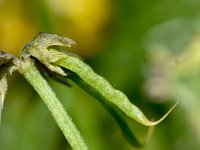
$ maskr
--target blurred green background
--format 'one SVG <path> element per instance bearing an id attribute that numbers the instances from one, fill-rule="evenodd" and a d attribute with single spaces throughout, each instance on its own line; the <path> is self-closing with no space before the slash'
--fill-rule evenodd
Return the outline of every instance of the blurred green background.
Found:
<path id="1" fill-rule="evenodd" d="M 181 101 L 174 111 L 160 124 L 156 127 L 153 135 L 144 150 L 196 150 L 200 149 L 200 63 L 200 0 L 137 0 L 0 0 L 0 49 L 14 54 L 18 56 L 23 45 L 30 41 L 38 32 L 58 33 L 66 36 L 76 41 L 77 45 L 68 50 L 70 51 L 79 54 L 95 71 L 110 81 L 114 87 L 121 90 L 131 99 L 133 103 L 140 107 L 149 118 L 154 120 L 160 117 L 177 101 L 179 93 L 182 93 Z M 9 77 L 9 89 L 7 94 L 3 111 L 0 133 L 0 150 L 54 150 L 71 149 L 46 107 L 37 94 L 19 73 L 14 73 L 12 77 Z M 116 122 L 106 110 L 102 107 L 100 103 L 84 92 L 76 85 L 72 83 L 72 88 L 66 87 L 49 79 L 49 82 L 77 126 L 91 150 L 131 150 L 138 149 L 131 146 L 124 138 Z M 132 130 L 142 143 L 145 139 L 148 129 L 132 120 L 126 118 Z"/>

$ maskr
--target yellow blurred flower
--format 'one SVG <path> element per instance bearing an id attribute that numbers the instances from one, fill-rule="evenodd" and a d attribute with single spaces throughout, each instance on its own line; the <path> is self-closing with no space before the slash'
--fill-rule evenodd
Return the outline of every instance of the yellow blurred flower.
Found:
<path id="1" fill-rule="evenodd" d="M 79 54 L 84 55 L 93 55 L 96 51 L 97 47 L 102 45 L 101 44 L 103 39 L 102 34 L 105 27 L 111 17 L 111 1 L 109 0 L 46 0 L 46 2 L 49 7 L 53 13 L 65 19 L 67 23 L 66 24 L 66 28 L 67 34 L 71 36 L 78 44 L 82 50 L 82 52 L 78 51 Z"/>
<path id="2" fill-rule="evenodd" d="M 79 54 L 83 56 L 90 56 L 94 55 L 105 41 L 106 34 L 105 30 L 111 17 L 111 0 L 51 0 L 37 1 L 31 0 L 27 2 L 20 0 L 7 0 L 0 4 L 0 49 L 12 53 L 19 55 L 19 51 L 21 50 L 22 46 L 32 39 L 39 31 L 44 32 L 47 30 L 50 32 L 56 32 L 68 36 L 77 42 L 77 46 L 73 47 L 71 51 Z M 49 25 L 49 29 L 45 28 Z M 28 14 L 24 14 L 25 11 Z"/>
<path id="3" fill-rule="evenodd" d="M 35 27 L 24 18 L 20 15 L 19 10 L 11 5 L 11 7 L 7 7 L 1 10 L 0 11 L 0 49 L 12 53 L 16 55 L 19 55 L 19 53 L 21 50 L 22 46 L 30 40 L 36 34 Z"/>

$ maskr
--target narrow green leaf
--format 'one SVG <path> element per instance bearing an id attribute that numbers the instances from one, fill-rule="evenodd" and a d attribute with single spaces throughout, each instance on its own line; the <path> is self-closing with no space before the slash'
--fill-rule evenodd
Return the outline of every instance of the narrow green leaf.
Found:
<path id="1" fill-rule="evenodd" d="M 107 99 L 114 104 L 124 112 L 125 114 L 134 119 L 138 122 L 144 125 L 149 126 L 155 125 L 159 123 L 165 119 L 178 103 L 178 102 L 160 119 L 158 121 L 152 122 L 146 118 L 146 117 L 140 109 L 130 102 L 126 95 L 122 92 L 113 88 L 109 82 L 94 72 L 91 67 L 84 63 L 80 60 L 78 58 L 65 55 L 65 57 L 53 63 L 61 67 L 63 67 L 70 70 L 78 75 L 87 83 L 98 91 Z"/>

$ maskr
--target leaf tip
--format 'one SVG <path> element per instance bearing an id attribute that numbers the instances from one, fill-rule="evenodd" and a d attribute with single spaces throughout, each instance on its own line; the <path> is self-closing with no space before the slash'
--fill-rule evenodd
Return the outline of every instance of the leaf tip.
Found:
<path id="1" fill-rule="evenodd" d="M 179 93 L 179 97 L 175 104 L 166 112 L 164 116 L 163 116 L 158 120 L 154 122 L 149 121 L 149 123 L 148 121 L 146 125 L 149 126 L 153 126 L 158 124 L 162 122 L 174 109 L 178 104 L 180 101 L 182 97 L 182 93 Z"/>

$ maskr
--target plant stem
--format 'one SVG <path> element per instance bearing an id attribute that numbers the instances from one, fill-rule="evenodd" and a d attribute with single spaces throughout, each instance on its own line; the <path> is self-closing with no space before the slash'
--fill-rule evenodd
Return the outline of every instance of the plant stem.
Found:
<path id="1" fill-rule="evenodd" d="M 32 60 L 28 57 L 21 61 L 21 64 L 18 70 L 27 80 L 33 87 L 38 93 L 45 103 L 50 111 L 51 111 L 52 115 L 56 121 L 61 130 L 71 146 L 73 150 L 86 150 L 88 149 L 82 137 L 81 137 L 80 133 L 72 121 L 71 117 L 70 117 L 64 109 L 62 105 L 51 88 L 48 84 L 47 82 L 40 73 L 35 66 L 33 60 Z"/>

